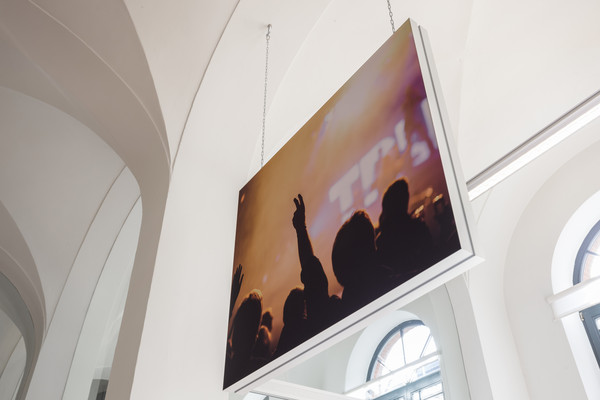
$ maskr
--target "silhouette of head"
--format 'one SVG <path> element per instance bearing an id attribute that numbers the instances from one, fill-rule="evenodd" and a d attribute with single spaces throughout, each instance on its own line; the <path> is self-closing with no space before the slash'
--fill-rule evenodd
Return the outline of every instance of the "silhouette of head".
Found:
<path id="1" fill-rule="evenodd" d="M 272 326 L 273 316 L 271 311 L 271 307 L 264 312 L 262 316 L 261 325 L 267 327 L 270 332 L 272 330 Z"/>
<path id="2" fill-rule="evenodd" d="M 380 226 L 383 220 L 388 219 L 392 219 L 399 216 L 403 216 L 407 215 L 409 199 L 409 192 L 408 183 L 405 178 L 401 178 L 392 183 L 386 190 L 383 196 L 382 203 L 382 212 L 380 218 Z"/>
<path id="3" fill-rule="evenodd" d="M 339 283 L 343 286 L 350 284 L 359 282 L 372 264 L 375 256 L 375 234 L 373 225 L 367 213 L 363 209 L 355 212 L 342 226 L 339 230 L 334 241 L 332 253 L 332 264 L 334 273 Z"/>
<path id="4" fill-rule="evenodd" d="M 304 293 L 303 288 L 297 287 L 291 290 L 285 302 L 283 312 L 283 318 L 284 324 L 293 324 L 298 322 L 306 318 L 306 310 Z"/>
<path id="5" fill-rule="evenodd" d="M 233 324 L 232 344 L 232 348 L 235 356 L 250 356 L 253 347 L 255 342 L 261 320 L 262 308 L 262 294 L 260 290 L 254 289 L 246 296 L 240 305 L 236 313 Z"/>
<path id="6" fill-rule="evenodd" d="M 271 334 L 269 329 L 265 326 L 261 325 L 258 331 L 256 341 L 254 348 L 253 356 L 259 358 L 268 358 L 270 354 Z"/>

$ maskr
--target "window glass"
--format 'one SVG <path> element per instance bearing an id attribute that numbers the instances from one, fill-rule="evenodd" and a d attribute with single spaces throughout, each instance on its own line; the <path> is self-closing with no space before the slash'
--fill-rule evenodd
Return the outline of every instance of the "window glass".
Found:
<path id="1" fill-rule="evenodd" d="M 574 284 L 593 278 L 600 276 L 600 222 L 593 227 L 584 240 L 577 256 L 574 273 Z"/>
<path id="2" fill-rule="evenodd" d="M 376 359 L 373 371 L 371 375 L 371 378 L 383 376 L 402 367 L 405 363 L 405 358 L 403 344 L 400 331 L 398 333 L 392 336 L 380 351 Z"/>
<path id="3" fill-rule="evenodd" d="M 431 336 L 428 328 L 423 325 L 417 325 L 409 328 L 405 330 L 404 335 L 404 341 L 406 348 L 406 362 L 408 363 L 413 362 L 419 359 L 422 355 L 426 345 Z"/>
<path id="4" fill-rule="evenodd" d="M 584 281 L 595 277 L 600 276 L 600 258 L 598 254 L 589 252 L 586 252 L 584 263 L 584 268 L 582 277 L 582 281 Z"/>
<path id="5" fill-rule="evenodd" d="M 443 399 L 442 386 L 441 382 L 427 387 L 420 390 L 420 399 L 422 400 L 437 399 Z"/>

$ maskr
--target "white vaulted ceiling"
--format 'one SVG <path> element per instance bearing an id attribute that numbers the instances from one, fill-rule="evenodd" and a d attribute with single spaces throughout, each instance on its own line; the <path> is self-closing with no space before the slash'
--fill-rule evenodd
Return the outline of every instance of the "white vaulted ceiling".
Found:
<path id="1" fill-rule="evenodd" d="M 139 252 L 149 265 L 154 261 L 171 175 L 183 135 L 193 136 L 211 150 L 226 132 L 231 142 L 233 160 L 222 158 L 222 169 L 237 161 L 250 176 L 258 167 L 263 100 L 266 25 L 271 22 L 268 111 L 279 118 L 267 119 L 266 155 L 273 154 L 382 43 L 390 33 L 386 2 L 369 0 L 287 1 L 276 0 L 166 1 L 152 0 L 65 0 L 0 0 L 0 251 L 12 264 L 0 257 L 0 270 L 15 286 L 32 319 L 31 346 L 38 350 L 50 325 L 77 256 L 109 192 L 125 168 L 134 175 L 144 208 Z M 427 29 L 458 151 L 467 180 L 472 177 L 600 88 L 599 3 L 595 1 L 563 2 L 519 1 L 439 1 L 412 2 L 391 0 L 397 27 L 409 16 Z M 17 342 L 13 327 L 0 327 L 12 344 L 0 343 L 0 374 Z M 201 107 L 211 120 L 193 131 L 185 130 L 192 107 Z M 217 186 L 218 173 L 198 183 L 207 191 Z"/>
<path id="2" fill-rule="evenodd" d="M 17 1 L 0 1 L 0 205 L 2 220 L 0 227 L 0 248 L 4 257 L 0 269 L 18 290 L 18 298 L 4 307 L 26 304 L 27 310 L 19 327 L 26 338 L 29 364 L 33 363 L 57 310 L 76 319 L 72 306 L 63 304 L 57 309 L 61 296 L 69 299 L 68 280 L 80 279 L 72 276 L 90 250 L 89 243 L 100 246 L 99 233 L 114 241 L 119 229 L 94 228 L 97 218 L 112 218 L 129 209 L 131 201 L 118 186 L 125 167 L 133 172 L 140 188 L 132 187 L 143 195 L 145 244 L 151 256 L 158 237 L 170 171 L 170 160 L 176 150 L 191 103 L 210 58 L 234 5 L 220 2 L 220 17 L 212 4 L 180 3 L 180 9 L 164 4 L 126 4 L 120 1 L 77 2 Z M 1 347 L 1 370 L 6 366 L 18 340 L 6 333 L 7 345 Z M 33 373 L 28 364 L 23 382 L 26 387 Z M 209 17 L 206 24 L 195 24 L 198 13 Z M 60 360 L 50 356 L 55 369 L 61 369 Z M 129 15 L 128 5 L 137 20 L 135 25 Z M 58 352 L 70 353 L 73 349 L 57 348 Z M 153 60 L 154 76 L 150 73 L 149 60 Z M 187 27 L 177 22 L 188 17 Z M 52 382 L 53 376 L 35 379 Z M 59 314 L 55 322 L 65 324 Z M 181 31 L 172 29 L 173 24 L 181 26 Z M 44 383 L 35 382 L 43 391 Z"/>

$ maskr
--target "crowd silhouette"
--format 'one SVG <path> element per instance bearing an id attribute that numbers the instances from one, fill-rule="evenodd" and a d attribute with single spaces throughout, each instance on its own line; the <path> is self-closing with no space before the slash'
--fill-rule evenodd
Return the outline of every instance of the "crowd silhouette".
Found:
<path id="1" fill-rule="evenodd" d="M 434 205 L 435 218 L 441 225 L 440 240 L 435 245 L 429 229 L 422 217 L 409 213 L 409 186 L 407 180 L 403 178 L 395 181 L 388 187 L 382 198 L 382 210 L 376 228 L 365 210 L 355 211 L 338 230 L 332 247 L 331 260 L 334 276 L 343 289 L 341 297 L 329 294 L 329 281 L 320 260 L 314 252 L 306 224 L 306 206 L 301 193 L 293 200 L 295 207 L 292 219 L 292 225 L 296 232 L 301 285 L 290 290 L 283 308 L 283 327 L 277 343 L 272 347 L 271 336 L 273 316 L 270 309 L 262 313 L 262 293 L 256 289 L 249 292 L 241 302 L 233 319 L 229 332 L 224 387 L 229 386 L 273 359 L 278 357 L 416 275 L 458 248 L 458 240 L 450 207 L 443 204 L 443 199 L 439 195 Z M 232 282 L 230 317 L 244 278 L 241 265 L 236 269 Z"/>

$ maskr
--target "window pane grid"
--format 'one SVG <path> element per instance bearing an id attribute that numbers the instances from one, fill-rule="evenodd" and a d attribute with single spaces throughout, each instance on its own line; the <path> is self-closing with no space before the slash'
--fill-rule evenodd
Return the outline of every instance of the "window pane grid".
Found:
<path id="1" fill-rule="evenodd" d="M 385 375 L 372 380 L 347 393 L 347 395 L 358 399 L 374 399 L 381 395 L 403 387 L 424 377 L 440 371 L 439 355 L 437 352 L 429 356 L 406 365 L 402 368 Z"/>
<path id="2" fill-rule="evenodd" d="M 440 381 L 439 383 L 429 386 L 420 390 L 421 400 L 439 399 L 443 399 L 443 395 L 442 384 Z"/>
<path id="3" fill-rule="evenodd" d="M 393 400 L 399 399 L 412 400 L 415 394 L 425 399 L 440 399 L 441 389 L 436 390 L 430 388 L 441 387 L 441 380 L 439 354 L 434 340 L 428 327 L 418 320 L 412 320 L 403 323 L 391 331 L 380 343 L 371 362 L 368 379 L 366 383 L 348 392 L 347 395 L 358 399 L 367 400 L 382 398 Z M 421 396 L 421 390 L 425 390 Z"/>

